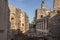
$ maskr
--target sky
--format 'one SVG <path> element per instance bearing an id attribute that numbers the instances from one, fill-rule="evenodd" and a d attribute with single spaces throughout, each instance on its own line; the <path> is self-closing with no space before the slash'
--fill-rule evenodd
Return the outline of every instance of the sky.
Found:
<path id="1" fill-rule="evenodd" d="M 8 0 L 8 3 L 16 7 L 17 8 L 21 8 L 23 12 L 26 12 L 29 18 L 29 23 L 30 21 L 30 24 L 35 16 L 35 10 L 39 8 L 41 8 L 41 4 L 42 0 Z M 53 0 L 44 0 L 46 3 L 46 8 L 52 9 L 53 11 Z"/>

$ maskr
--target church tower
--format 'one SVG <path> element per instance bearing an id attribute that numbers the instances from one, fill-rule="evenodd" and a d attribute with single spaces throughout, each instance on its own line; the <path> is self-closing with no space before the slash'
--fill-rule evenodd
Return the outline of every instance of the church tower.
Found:
<path id="1" fill-rule="evenodd" d="M 41 6 L 41 8 L 45 8 L 46 4 L 44 1 L 42 1 Z"/>

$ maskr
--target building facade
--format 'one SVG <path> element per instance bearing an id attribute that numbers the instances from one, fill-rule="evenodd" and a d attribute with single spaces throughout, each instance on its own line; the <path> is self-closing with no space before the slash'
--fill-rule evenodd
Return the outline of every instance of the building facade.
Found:
<path id="1" fill-rule="evenodd" d="M 14 40 L 14 38 L 17 32 L 17 28 L 18 28 L 16 24 L 16 9 L 13 5 L 9 4 L 10 14 L 10 25 L 11 23 L 10 28 L 10 39 L 13 40 Z"/>
<path id="2" fill-rule="evenodd" d="M 22 12 L 20 8 L 16 8 L 16 21 L 17 29 L 20 29 L 21 25 L 21 18 L 20 15 L 21 17 L 21 12 Z"/>
<path id="3" fill-rule="evenodd" d="M 59 22 L 60 18 L 60 0 L 54 0 L 54 9 L 51 13 L 50 11 L 50 15 L 49 28 L 50 28 L 49 33 L 49 38 L 47 39 L 52 40 L 60 40 L 60 30 L 59 32 L 60 28 L 60 20 Z"/>
<path id="4" fill-rule="evenodd" d="M 12 30 L 16 32 L 17 34 L 17 30 L 20 30 L 20 32 L 25 33 L 29 30 L 29 22 L 28 17 L 26 13 L 27 12 L 21 12 L 23 11 L 19 8 L 15 8 L 14 6 L 10 5 L 9 4 L 10 12 L 10 16 L 11 28 L 10 26 L 11 30 Z"/>
<path id="5" fill-rule="evenodd" d="M 10 21 L 11 25 L 10 29 L 13 30 L 17 30 L 16 19 L 16 9 L 13 5 L 9 4 L 10 14 Z"/>
<path id="6" fill-rule="evenodd" d="M 54 5 L 53 3 L 54 10 L 60 10 L 60 0 L 54 0 Z"/>
<path id="7" fill-rule="evenodd" d="M 48 32 L 48 16 L 50 11 L 52 10 L 48 9 L 45 7 L 46 6 L 46 3 L 43 0 L 41 5 L 41 9 L 38 9 L 36 10 L 35 18 L 36 18 L 36 32 L 39 34 L 41 33 L 42 34 L 42 33 L 47 33 Z M 41 32 L 39 33 L 39 32 Z"/>
<path id="8" fill-rule="evenodd" d="M 9 15 L 10 17 L 9 11 L 10 13 L 8 6 L 8 1 L 6 0 L 0 0 L 0 40 L 9 40 L 9 33 L 10 27 L 10 23 L 9 18 L 10 20 Z"/>
<path id="9" fill-rule="evenodd" d="M 49 30 L 49 34 L 47 38 L 49 39 L 50 40 L 60 40 L 60 30 L 59 32 L 60 28 L 60 20 L 59 22 L 60 18 L 60 11 L 56 13 L 57 12 L 53 11 L 51 13 L 50 11 L 50 15 L 48 23 L 50 24 L 48 24 Z M 49 37 L 50 38 L 48 38 L 48 37 Z"/>
<path id="10" fill-rule="evenodd" d="M 21 26 L 20 29 L 22 32 L 22 33 L 26 33 L 29 29 L 29 22 L 28 17 L 26 13 L 27 12 L 22 12 L 21 15 L 21 20 L 20 18 L 21 22 Z"/>

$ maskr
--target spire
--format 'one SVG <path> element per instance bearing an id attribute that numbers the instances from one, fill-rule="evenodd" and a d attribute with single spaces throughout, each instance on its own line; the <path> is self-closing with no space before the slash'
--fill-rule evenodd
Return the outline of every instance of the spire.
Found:
<path id="1" fill-rule="evenodd" d="M 43 1 L 42 0 L 41 7 L 41 8 L 45 8 L 46 4 L 45 6 L 46 3 Z"/>

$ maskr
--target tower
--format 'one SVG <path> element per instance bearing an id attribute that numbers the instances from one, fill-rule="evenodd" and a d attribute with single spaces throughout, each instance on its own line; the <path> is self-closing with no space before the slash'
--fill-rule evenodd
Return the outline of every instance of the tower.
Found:
<path id="1" fill-rule="evenodd" d="M 48 16 L 50 11 L 52 10 L 45 8 L 46 4 L 45 1 L 42 1 L 41 6 L 41 8 L 36 10 L 36 18 L 35 16 L 36 20 L 36 32 L 37 34 L 41 34 L 44 35 L 48 33 L 48 17 L 46 16 Z M 43 33 L 45 34 L 42 34 Z"/>
<path id="2" fill-rule="evenodd" d="M 45 8 L 46 4 L 44 1 L 42 1 L 41 6 L 41 8 Z"/>
<path id="3" fill-rule="evenodd" d="M 60 0 L 54 0 L 54 2 L 53 0 L 54 4 L 53 7 L 54 5 L 54 10 L 60 10 Z"/>

